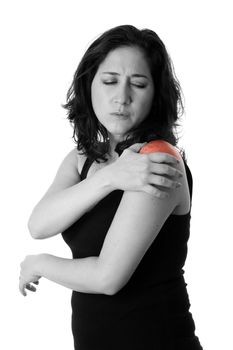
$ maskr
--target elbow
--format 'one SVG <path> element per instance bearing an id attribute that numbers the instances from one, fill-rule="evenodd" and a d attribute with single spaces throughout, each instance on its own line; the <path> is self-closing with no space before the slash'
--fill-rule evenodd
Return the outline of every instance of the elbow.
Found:
<path id="1" fill-rule="evenodd" d="M 111 296 L 115 294 L 117 293 L 112 289 L 114 288 L 110 288 L 108 285 L 108 287 L 104 286 L 102 289 L 102 293 L 106 295 Z"/>
<path id="2" fill-rule="evenodd" d="M 110 278 L 106 276 L 104 279 L 104 282 L 102 283 L 103 289 L 103 293 L 107 295 L 112 296 L 118 293 L 123 286 L 120 286 L 118 282 L 117 284 L 117 281 L 113 280 Z"/>
<path id="3" fill-rule="evenodd" d="M 113 284 L 111 285 L 107 285 L 109 286 L 105 287 L 105 294 L 111 296 L 115 295 L 116 294 L 120 291 L 121 287 L 118 287 Z"/>
<path id="4" fill-rule="evenodd" d="M 52 225 L 48 225 L 48 223 L 43 216 L 43 215 L 40 214 L 40 215 L 33 213 L 32 213 L 28 221 L 27 226 L 30 234 L 33 239 L 45 239 L 53 236 L 59 233 L 54 227 L 49 227 Z"/>
<path id="5" fill-rule="evenodd" d="M 31 216 L 30 218 L 27 225 L 28 229 L 30 234 L 33 239 L 42 239 L 46 238 L 46 235 L 45 235 L 43 230 L 31 219 Z"/>
<path id="6" fill-rule="evenodd" d="M 30 221 L 29 219 L 28 226 L 27 224 L 28 228 L 30 234 L 33 239 L 40 239 L 42 238 L 41 235 L 38 230 L 34 228 L 34 227 Z"/>
<path id="7" fill-rule="evenodd" d="M 51 228 L 43 227 L 41 224 L 40 226 L 30 220 L 28 222 L 28 229 L 30 234 L 32 238 L 37 239 L 44 239 L 49 238 L 56 235 L 60 233 L 62 231 L 54 230 L 56 229 L 51 230 Z"/>
<path id="8" fill-rule="evenodd" d="M 37 239 L 41 238 L 40 237 L 38 228 L 36 224 L 35 217 L 32 212 L 29 218 L 27 225 L 29 232 L 32 238 Z"/>
<path id="9" fill-rule="evenodd" d="M 104 294 L 109 295 L 107 296 L 112 296 L 116 294 L 118 291 L 118 289 L 116 292 L 116 290 L 112 288 L 108 290 L 106 290 Z"/>
<path id="10" fill-rule="evenodd" d="M 122 275 L 116 271 L 110 268 L 108 268 L 106 264 L 99 258 L 99 262 L 101 286 L 102 293 L 107 295 L 112 296 L 118 293 L 127 283 L 129 279 L 125 275 Z"/>

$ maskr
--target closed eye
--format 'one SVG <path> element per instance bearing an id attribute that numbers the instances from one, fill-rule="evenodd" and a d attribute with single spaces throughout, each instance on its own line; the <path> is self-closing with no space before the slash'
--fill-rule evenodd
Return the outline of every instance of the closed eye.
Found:
<path id="1" fill-rule="evenodd" d="M 138 84 L 134 84 L 132 83 L 130 84 L 139 88 L 145 88 L 146 86 L 147 85 Z M 106 85 L 109 85 L 117 83 L 118 82 L 102 82 Z"/>

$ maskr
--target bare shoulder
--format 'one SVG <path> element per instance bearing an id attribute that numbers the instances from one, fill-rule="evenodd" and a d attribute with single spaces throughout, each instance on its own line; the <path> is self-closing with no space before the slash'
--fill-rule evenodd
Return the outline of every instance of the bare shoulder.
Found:
<path id="1" fill-rule="evenodd" d="M 82 151 L 77 150 L 77 148 L 75 148 L 69 152 L 67 156 L 68 157 L 70 157 L 70 159 L 74 164 L 75 165 L 77 170 L 79 174 L 80 175 L 84 164 L 86 160 L 87 157 L 84 155 Z"/>
<path id="2" fill-rule="evenodd" d="M 72 186 L 80 182 L 81 181 L 79 172 L 78 171 L 78 160 L 77 149 L 75 148 L 68 152 L 68 153 L 63 159 L 60 165 L 59 166 L 54 179 L 51 185 L 50 185 L 43 198 L 51 194 Z"/>
<path id="3" fill-rule="evenodd" d="M 79 154 L 76 148 L 73 148 L 72 150 L 68 152 L 68 153 L 63 159 L 60 165 L 59 169 L 63 167 L 65 171 L 66 166 L 69 165 L 76 169 L 78 171 Z"/>
<path id="4" fill-rule="evenodd" d="M 172 213 L 172 214 L 179 215 L 183 215 L 189 212 L 191 203 L 190 193 L 189 191 L 189 187 L 184 160 L 181 155 L 180 150 L 176 147 L 170 144 L 170 145 L 173 150 L 173 154 L 179 161 L 179 162 L 175 167 L 180 171 L 183 173 L 183 177 L 178 179 L 181 184 L 180 188 L 175 189 L 175 192 L 177 200 L 177 205 Z"/>
<path id="5" fill-rule="evenodd" d="M 178 180 L 182 185 L 178 188 L 172 189 L 156 186 L 160 189 L 168 193 L 170 198 L 168 201 L 173 202 L 173 206 L 175 203 L 175 207 L 173 209 L 172 214 L 177 215 L 181 215 L 185 214 L 189 211 L 190 207 L 190 200 L 189 187 L 186 173 L 186 169 L 185 164 L 179 149 L 171 144 L 165 141 L 161 141 L 159 146 L 162 147 L 157 147 L 152 144 L 150 148 L 148 149 L 146 153 L 153 153 L 153 151 L 161 153 L 167 153 L 179 160 L 179 163 L 174 163 L 170 165 L 183 173 L 183 177 Z M 163 147 L 163 143 L 164 145 L 166 147 Z"/>
<path id="6" fill-rule="evenodd" d="M 151 144 L 146 153 L 153 153 L 154 148 L 155 152 L 168 153 L 180 161 L 176 165 L 175 163 L 170 165 L 183 173 L 183 177 L 178 180 L 181 184 L 181 186 L 175 189 L 161 188 L 158 186 L 159 189 L 166 192 L 170 195 L 170 200 L 174 201 L 176 205 L 172 213 L 176 215 L 181 215 L 185 214 L 189 211 L 190 207 L 190 196 L 185 164 L 180 151 L 177 147 L 169 143 L 164 141 L 160 141 L 159 148 L 157 144 L 153 145 L 153 140 Z"/>
<path id="7" fill-rule="evenodd" d="M 140 191 L 125 191 L 121 200 L 114 222 L 119 226 L 121 221 L 128 224 L 126 225 L 130 225 L 127 229 L 132 226 L 134 231 L 136 230 L 136 226 L 139 226 L 141 221 L 143 222 L 145 227 L 144 232 L 151 232 L 156 229 L 157 234 L 170 214 L 176 215 L 184 215 L 189 211 L 190 199 L 188 191 L 189 191 L 184 162 L 182 160 L 176 167 L 185 174 L 181 179 L 182 186 L 178 188 L 169 190 L 169 197 L 163 198 L 159 198 L 156 196 Z"/>

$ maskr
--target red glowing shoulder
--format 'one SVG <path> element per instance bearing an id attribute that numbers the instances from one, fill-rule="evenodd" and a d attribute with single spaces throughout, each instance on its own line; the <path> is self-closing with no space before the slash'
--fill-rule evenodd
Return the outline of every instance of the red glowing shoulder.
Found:
<path id="1" fill-rule="evenodd" d="M 149 142 L 140 149 L 139 153 L 145 153 L 162 152 L 170 154 L 175 157 L 179 160 L 182 158 L 180 154 L 176 148 L 172 145 L 166 141 L 162 140 L 154 140 Z"/>

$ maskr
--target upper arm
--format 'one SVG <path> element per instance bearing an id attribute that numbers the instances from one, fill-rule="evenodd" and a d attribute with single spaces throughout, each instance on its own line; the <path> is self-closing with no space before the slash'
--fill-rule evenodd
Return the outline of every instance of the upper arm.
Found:
<path id="1" fill-rule="evenodd" d="M 48 195 L 72 186 L 76 184 L 81 181 L 80 176 L 78 170 L 78 158 L 77 149 L 75 148 L 68 153 L 61 163 L 58 169 L 54 179 L 52 183 L 46 192 L 43 197 L 44 198 Z"/>
<path id="2" fill-rule="evenodd" d="M 105 239 L 99 258 L 99 262 L 102 269 L 104 283 L 106 291 L 110 294 L 113 294 L 124 286 L 128 281 L 134 272 L 146 252 L 158 234 L 162 227 L 168 217 L 179 203 L 180 188 L 170 191 L 170 196 L 162 199 L 143 192 L 135 191 L 125 191 Z M 182 166 L 177 167 L 181 170 Z"/>

